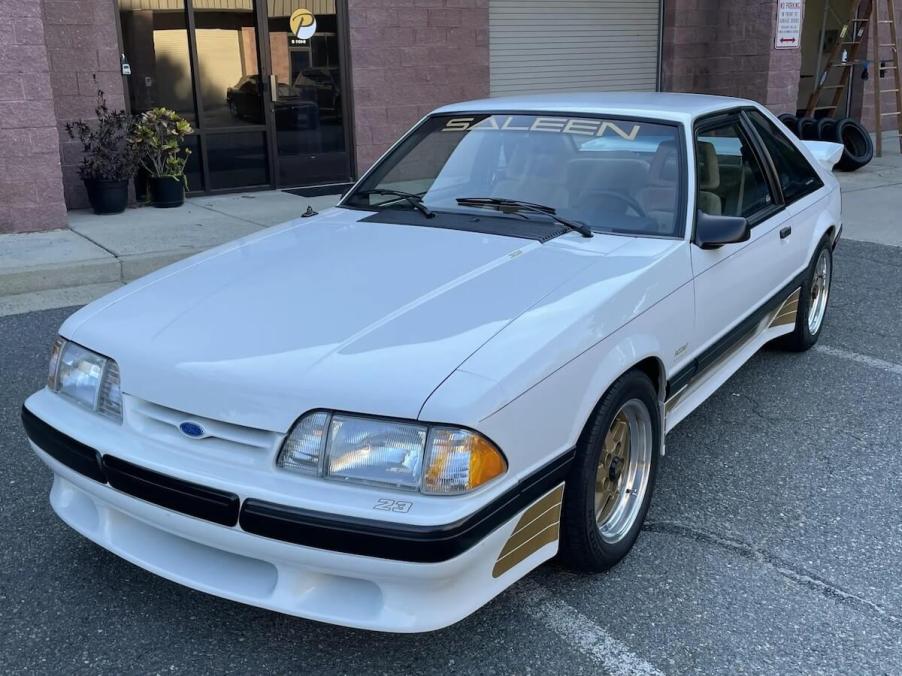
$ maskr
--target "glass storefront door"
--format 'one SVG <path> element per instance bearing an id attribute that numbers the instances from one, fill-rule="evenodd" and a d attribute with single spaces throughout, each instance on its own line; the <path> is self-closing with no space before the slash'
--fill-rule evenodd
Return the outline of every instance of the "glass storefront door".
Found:
<path id="1" fill-rule="evenodd" d="M 269 2 L 267 20 L 270 82 L 269 101 L 272 110 L 274 134 L 274 151 L 278 158 L 279 184 L 289 185 L 304 180 L 310 183 L 327 182 L 343 174 L 348 175 L 348 161 L 343 104 L 343 81 L 340 62 L 339 27 L 334 0 L 281 0 Z"/>
<path id="2" fill-rule="evenodd" d="M 335 0 L 118 0 L 125 76 L 131 112 L 139 113 L 156 106 L 171 107 L 190 121 L 196 130 L 187 143 L 193 152 L 187 170 L 190 190 L 212 192 L 260 187 L 289 187 L 346 181 L 352 176 L 343 86 L 348 65 L 342 59 L 346 18 L 344 4 Z"/>

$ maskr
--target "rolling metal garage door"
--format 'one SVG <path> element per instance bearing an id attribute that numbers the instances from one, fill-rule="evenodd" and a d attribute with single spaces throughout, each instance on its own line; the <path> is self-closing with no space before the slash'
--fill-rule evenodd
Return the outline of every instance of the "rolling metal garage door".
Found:
<path id="1" fill-rule="evenodd" d="M 660 0 L 490 0 L 490 40 L 491 92 L 492 96 L 534 92 L 576 90 L 617 90 L 654 91 L 658 83 Z"/>

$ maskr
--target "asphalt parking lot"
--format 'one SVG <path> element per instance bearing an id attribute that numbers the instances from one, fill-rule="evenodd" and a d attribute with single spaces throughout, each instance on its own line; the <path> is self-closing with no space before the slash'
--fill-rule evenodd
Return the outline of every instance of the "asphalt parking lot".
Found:
<path id="1" fill-rule="evenodd" d="M 0 317 L 0 588 L 0 670 L 7 673 L 510 673 L 902 673 L 902 275 L 902 248 L 844 240 L 837 252 L 831 306 L 820 345 L 802 356 L 765 349 L 669 436 L 648 523 L 631 555 L 611 572 L 593 577 L 571 574 L 552 564 L 544 566 L 480 611 L 452 628 L 430 634 L 399 636 L 349 630 L 280 615 L 212 597 L 163 580 L 115 557 L 64 526 L 48 507 L 49 473 L 29 450 L 19 422 L 20 402 L 45 381 L 47 356 L 56 330 L 71 308 Z"/>

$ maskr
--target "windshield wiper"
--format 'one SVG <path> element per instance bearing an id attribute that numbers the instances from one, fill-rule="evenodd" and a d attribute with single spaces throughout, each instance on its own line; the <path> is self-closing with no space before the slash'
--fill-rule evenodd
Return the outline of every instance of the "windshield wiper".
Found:
<path id="1" fill-rule="evenodd" d="M 376 195 L 393 196 L 398 197 L 407 201 L 415 208 L 428 218 L 433 218 L 436 214 L 423 203 L 422 196 L 417 194 L 397 190 L 383 189 L 370 189 L 358 192 L 357 195 L 363 196 Z"/>
<path id="2" fill-rule="evenodd" d="M 460 206 L 491 207 L 512 212 L 524 211 L 546 215 L 556 222 L 570 229 L 579 233 L 584 237 L 590 238 L 594 235 L 588 226 L 565 218 L 558 215 L 553 207 L 524 201 L 503 198 L 485 197 L 463 197 L 455 199 Z"/>

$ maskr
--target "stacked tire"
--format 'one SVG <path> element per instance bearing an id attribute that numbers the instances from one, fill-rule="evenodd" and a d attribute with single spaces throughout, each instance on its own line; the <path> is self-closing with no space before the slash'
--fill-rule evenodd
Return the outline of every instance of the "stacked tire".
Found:
<path id="1" fill-rule="evenodd" d="M 808 116 L 800 117 L 786 113 L 779 116 L 780 121 L 795 135 L 804 140 L 819 140 L 842 144 L 844 148 L 842 156 L 836 165 L 837 169 L 844 171 L 854 171 L 866 165 L 872 160 L 874 151 L 873 142 L 867 130 L 857 121 L 851 118 L 836 119 L 827 117 L 815 118 Z"/>
<path id="2" fill-rule="evenodd" d="M 842 156 L 835 167 L 844 171 L 854 171 L 866 165 L 873 159 L 874 151 L 873 141 L 868 131 L 858 122 L 851 118 L 844 118 L 836 121 L 830 138 L 821 140 L 832 140 L 843 145 L 844 149 Z"/>

